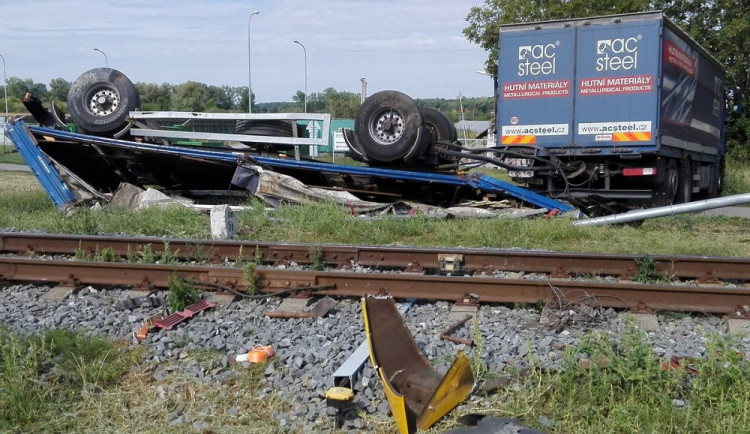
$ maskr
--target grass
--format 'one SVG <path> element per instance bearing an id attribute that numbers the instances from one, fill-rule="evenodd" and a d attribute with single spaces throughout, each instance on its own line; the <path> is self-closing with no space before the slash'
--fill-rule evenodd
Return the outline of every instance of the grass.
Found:
<path id="1" fill-rule="evenodd" d="M 578 227 L 565 218 L 546 219 L 538 218 L 516 219 L 467 219 L 445 220 L 425 218 L 366 220 L 356 218 L 345 208 L 331 204 L 307 206 L 284 206 L 270 213 L 260 201 L 250 200 L 250 209 L 236 213 L 239 239 L 300 242 L 315 244 L 337 243 L 399 245 L 483 247 L 542 249 L 561 251 L 614 253 L 707 255 L 718 256 L 750 256 L 750 220 L 724 217 L 700 217 L 689 215 L 651 219 L 638 226 Z M 89 234 L 109 233 L 190 238 L 210 238 L 209 216 L 181 207 L 155 208 L 134 212 L 104 209 L 99 212 L 80 207 L 72 217 L 55 209 L 30 173 L 2 172 L 0 179 L 0 228 L 33 229 L 64 233 Z"/>
<path id="2" fill-rule="evenodd" d="M 503 417 L 517 417 L 528 425 L 543 429 L 549 433 L 629 433 L 740 432 L 750 426 L 750 414 L 745 410 L 750 402 L 750 366 L 738 351 L 742 347 L 739 341 L 711 336 L 708 341 L 708 357 L 689 361 L 698 374 L 692 374 L 684 369 L 665 369 L 661 361 L 653 355 L 651 344 L 642 330 L 630 325 L 617 344 L 611 335 L 597 333 L 589 335 L 574 348 L 568 349 L 561 370 L 549 371 L 536 364 L 524 374 L 510 373 L 514 380 L 513 384 L 500 389 L 491 400 L 483 400 L 481 406 L 463 406 L 461 414 L 479 413 Z M 435 429 L 446 429 L 455 426 L 454 420 L 443 420 Z M 538 422 L 543 419 L 551 421 L 545 427 Z M 582 363 L 582 360 L 599 361 L 595 363 Z"/>
<path id="3" fill-rule="evenodd" d="M 184 432 L 195 421 L 201 421 L 212 427 L 221 427 L 222 432 L 281 432 L 270 414 L 272 410 L 283 411 L 286 406 L 273 395 L 263 399 L 257 398 L 266 365 L 240 369 L 220 387 L 173 374 L 160 381 L 155 380 L 149 367 L 141 365 L 142 347 L 132 350 L 124 349 L 120 343 L 76 332 L 53 330 L 41 336 L 26 336 L 0 328 L 0 432 Z M 187 354 L 201 366 L 214 367 L 225 354 L 196 350 Z M 170 426 L 171 422 L 181 416 L 183 423 Z"/>
<path id="4" fill-rule="evenodd" d="M 77 332 L 54 330 L 39 336 L 25 336 L 0 328 L 0 432 L 183 432 L 197 422 L 203 425 L 203 432 L 283 432 L 271 414 L 288 411 L 288 405 L 275 394 L 260 397 L 266 365 L 227 367 L 232 373 L 219 386 L 174 374 L 155 380 L 149 366 L 141 364 L 142 348 L 127 349 L 121 343 Z M 712 432 L 736 432 L 750 425 L 750 365 L 740 352 L 742 345 L 738 338 L 707 337 L 707 358 L 685 361 L 698 372 L 691 373 L 684 369 L 664 369 L 661 361 L 654 356 L 646 333 L 630 323 L 617 341 L 608 333 L 592 333 L 583 338 L 576 347 L 567 348 L 560 370 L 546 370 L 530 355 L 532 366 L 529 370 L 503 372 L 513 380 L 493 395 L 465 403 L 440 421 L 431 431 L 438 432 L 458 426 L 458 418 L 469 413 L 520 418 L 524 423 L 549 433 Z M 224 353 L 207 350 L 191 350 L 185 355 L 206 370 L 218 369 Z M 374 420 L 366 423 L 374 432 L 391 432 L 393 426 Z"/>
<path id="5" fill-rule="evenodd" d="M 5 145 L 0 144 L 0 159 L 0 163 L 9 164 L 14 164 L 27 165 L 23 159 L 17 151 L 16 151 L 14 146 L 9 144 Z M 0 139 L 0 143 L 3 141 Z"/>

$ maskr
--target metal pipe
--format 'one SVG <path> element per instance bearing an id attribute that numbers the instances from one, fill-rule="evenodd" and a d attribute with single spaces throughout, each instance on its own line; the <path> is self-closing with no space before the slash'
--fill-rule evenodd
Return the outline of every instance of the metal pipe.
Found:
<path id="1" fill-rule="evenodd" d="M 3 80 L 4 85 L 3 87 L 4 91 L 5 113 L 4 128 L 3 133 L 7 127 L 8 123 L 8 111 L 7 88 L 7 83 L 6 66 L 4 57 L 0 53 L 0 59 L 2 59 L 3 65 L 3 72 L 4 82 Z M 7 144 L 6 143 L 6 136 L 7 135 L 3 134 L 3 145 Z"/>
<path id="2" fill-rule="evenodd" d="M 307 58 L 306 49 L 304 45 L 299 41 L 298 40 L 294 40 L 293 42 L 300 45 L 303 49 L 304 53 L 304 68 L 305 80 L 304 89 L 305 87 L 304 94 L 304 113 L 307 113 L 307 82 L 308 78 L 307 71 Z"/>
<path id="3" fill-rule="evenodd" d="M 260 13 L 259 11 L 255 11 L 251 13 L 248 19 L 248 83 L 249 87 L 248 91 L 249 103 L 249 109 L 248 113 L 252 113 L 252 97 L 251 74 L 251 48 L 250 29 L 250 25 L 252 17 Z"/>
<path id="4" fill-rule="evenodd" d="M 736 205 L 740 205 L 750 203 L 750 193 L 746 193 L 739 195 L 710 199 L 682 204 L 666 206 L 648 209 L 630 211 L 625 213 L 617 214 L 589 219 L 577 220 L 572 224 L 578 226 L 598 226 L 609 224 L 623 223 L 643 220 L 652 218 L 668 216 Z"/>

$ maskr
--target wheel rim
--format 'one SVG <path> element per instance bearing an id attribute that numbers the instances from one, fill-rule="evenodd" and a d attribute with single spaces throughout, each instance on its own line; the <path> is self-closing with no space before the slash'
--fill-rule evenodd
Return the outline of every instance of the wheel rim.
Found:
<path id="1" fill-rule="evenodd" d="M 405 121 L 402 115 L 394 109 L 390 108 L 377 112 L 370 117 L 369 126 L 370 136 L 378 143 L 384 145 L 389 145 L 394 143 L 400 139 L 404 134 L 405 128 Z"/>
<path id="2" fill-rule="evenodd" d="M 88 108 L 91 114 L 98 117 L 102 117 L 110 115 L 116 111 L 120 102 L 120 98 L 118 93 L 115 89 L 108 87 L 99 87 L 91 91 L 86 99 L 88 102 Z"/>

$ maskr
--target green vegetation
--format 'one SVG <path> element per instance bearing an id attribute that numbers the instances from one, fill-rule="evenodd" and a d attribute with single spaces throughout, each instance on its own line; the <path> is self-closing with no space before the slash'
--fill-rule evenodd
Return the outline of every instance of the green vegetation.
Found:
<path id="1" fill-rule="evenodd" d="M 175 272 L 168 279 L 168 287 L 169 291 L 166 300 L 170 310 L 170 312 L 175 313 L 181 311 L 186 307 L 195 303 L 200 299 L 201 293 L 191 281 L 183 279 L 179 274 Z"/>
<path id="2" fill-rule="evenodd" d="M 141 364 L 144 346 L 128 351 L 120 343 L 75 332 L 54 330 L 39 336 L 18 335 L 0 327 L 0 432 L 182 432 L 196 419 L 232 432 L 281 432 L 270 410 L 283 411 L 288 407 L 273 395 L 261 399 L 257 398 L 266 365 L 242 368 L 221 386 L 181 377 L 175 373 L 162 380 L 154 380 L 152 369 Z M 215 351 L 195 350 L 187 352 L 187 357 L 196 361 L 200 366 L 216 368 L 226 355 Z M 178 426 L 168 426 L 179 415 L 184 415 L 184 423 Z"/>
<path id="3" fill-rule="evenodd" d="M 16 152 L 15 147 L 10 144 L 5 145 L 0 145 L 0 163 L 9 164 L 14 164 L 25 165 L 25 162 L 18 152 Z"/>
<path id="4" fill-rule="evenodd" d="M 414 245 L 545 249 L 561 251 L 648 254 L 673 254 L 729 256 L 750 256 L 750 222 L 746 219 L 684 215 L 649 220 L 638 226 L 574 227 L 568 218 L 492 219 L 467 219 L 441 220 L 418 216 L 408 219 L 363 220 L 353 216 L 348 209 L 332 204 L 303 206 L 291 205 L 269 212 L 261 201 L 249 200 L 247 210 L 236 213 L 239 239 L 300 242 L 315 244 L 334 243 Z M 0 180 L 0 227 L 22 230 L 36 229 L 62 233 L 90 234 L 109 233 L 210 239 L 210 227 L 207 216 L 182 207 L 154 208 L 135 212 L 103 209 L 97 212 L 84 208 L 75 210 L 74 218 L 55 209 L 31 174 L 4 172 Z M 733 190 L 750 192 L 750 168 L 732 164 L 728 175 Z M 139 262 L 154 263 L 159 259 L 169 264 L 170 253 L 165 257 L 144 251 L 129 255 Z"/>
<path id="5" fill-rule="evenodd" d="M 655 357 L 644 331 L 630 324 L 617 343 L 610 335 L 596 333 L 588 336 L 575 348 L 568 348 L 560 370 L 547 370 L 537 364 L 522 373 L 511 371 L 512 385 L 499 389 L 497 394 L 479 407 L 473 406 L 469 412 L 505 417 L 518 417 L 527 425 L 543 429 L 550 433 L 630 433 L 741 432 L 750 425 L 750 414 L 745 410 L 750 402 L 750 364 L 740 354 L 741 342 L 709 336 L 707 347 L 708 358 L 683 361 L 683 366 L 688 364 L 698 373 L 692 373 L 683 368 L 665 369 L 662 361 Z M 454 426 L 457 415 L 451 414 L 450 420 L 442 421 L 435 429 L 446 429 Z M 540 417 L 550 422 L 541 427 Z"/>
<path id="6" fill-rule="evenodd" d="M 0 331 L 0 415 L 0 432 L 31 432 L 43 430 L 49 432 L 78 431 L 81 427 L 75 419 L 75 415 L 82 411 L 81 399 L 91 402 L 91 398 L 119 385 L 137 359 L 140 352 L 122 349 L 115 343 L 102 338 L 89 336 L 76 332 L 52 330 L 40 336 L 29 336 L 13 333 L 3 327 Z"/>
<path id="7" fill-rule="evenodd" d="M 246 86 L 215 86 L 193 81 L 180 84 L 134 82 L 140 97 L 143 110 L 152 111 L 230 112 L 246 113 L 248 109 L 248 90 Z M 43 83 L 34 83 L 32 79 L 23 79 L 16 77 L 8 77 L 8 105 L 10 113 L 26 114 L 28 110 L 21 104 L 27 88 L 44 103 L 53 99 L 63 111 L 67 112 L 66 100 L 68 91 L 72 83 L 62 78 L 56 78 L 51 81 L 49 87 Z M 307 94 L 307 111 L 311 113 L 329 113 L 334 118 L 354 118 L 360 106 L 360 94 L 346 91 L 338 91 L 333 88 L 327 88 L 321 92 L 311 92 Z M 494 109 L 493 97 L 477 97 L 475 98 L 449 99 L 438 98 L 418 100 L 419 105 L 440 109 L 454 121 L 461 120 L 461 107 L 465 118 L 476 120 L 489 120 Z M 257 103 L 253 93 L 253 113 L 301 112 L 304 108 L 305 93 L 300 90 L 290 97 L 290 101 Z M 4 104 L 4 100 L 0 97 L 0 105 Z M 133 75 L 132 80 L 137 81 L 137 77 Z"/>

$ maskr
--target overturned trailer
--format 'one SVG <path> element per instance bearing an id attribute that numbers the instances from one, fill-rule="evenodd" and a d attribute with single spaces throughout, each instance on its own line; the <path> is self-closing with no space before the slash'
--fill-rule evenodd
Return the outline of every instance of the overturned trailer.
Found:
<path id="1" fill-rule="evenodd" d="M 564 212 L 573 211 L 572 206 L 484 175 L 442 174 L 406 171 L 252 155 L 242 151 L 212 150 L 178 146 L 167 146 L 101 137 L 44 127 L 29 126 L 20 121 L 10 122 L 7 133 L 56 206 L 66 207 L 88 199 L 108 200 L 121 183 L 128 183 L 143 188 L 155 186 L 167 193 L 190 197 L 251 195 L 256 193 L 260 175 L 267 170 L 291 176 L 307 184 L 348 191 L 362 198 L 378 201 L 409 200 L 440 206 L 450 206 L 466 199 L 475 199 L 490 196 L 511 197 L 539 208 Z"/>
<path id="2" fill-rule="evenodd" d="M 271 183 L 316 187 L 349 193 L 359 201 L 384 202 L 415 202 L 431 206 L 450 207 L 468 201 L 511 198 L 544 210 L 566 212 L 574 209 L 570 205 L 479 173 L 469 174 L 458 171 L 458 159 L 431 156 L 451 167 L 439 171 L 416 168 L 333 164 L 305 158 L 306 149 L 327 144 L 331 120 L 329 114 L 287 113 L 261 114 L 173 112 L 145 112 L 139 110 L 140 99 L 133 83 L 121 72 L 108 68 L 95 68 L 83 74 L 74 82 L 68 95 L 69 120 L 53 102 L 49 110 L 33 95 L 27 94 L 23 103 L 41 126 L 28 126 L 19 121 L 11 122 L 7 133 L 57 206 L 62 207 L 93 198 L 107 201 L 123 182 L 143 188 L 153 187 L 169 195 L 178 195 L 193 200 L 209 197 L 255 195 L 276 204 L 287 199 L 282 192 L 273 197 L 267 191 L 264 174 L 275 173 L 292 178 L 275 178 Z M 441 140 L 455 140 L 455 129 L 448 131 L 453 126 L 440 112 L 427 110 L 429 123 L 419 131 L 425 143 Z M 394 114 L 378 111 L 372 115 L 381 121 L 380 132 L 384 151 L 398 146 L 390 136 L 397 120 Z M 303 123 L 319 125 L 320 137 L 305 131 Z M 293 194 L 303 198 L 313 194 L 299 190 Z"/>

